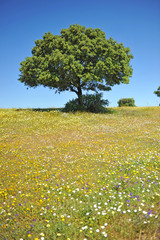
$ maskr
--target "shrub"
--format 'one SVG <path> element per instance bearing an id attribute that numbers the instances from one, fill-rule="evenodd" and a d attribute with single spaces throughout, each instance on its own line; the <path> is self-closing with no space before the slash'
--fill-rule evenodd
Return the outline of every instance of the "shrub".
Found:
<path id="1" fill-rule="evenodd" d="M 130 106 L 134 107 L 135 105 L 135 100 L 132 98 L 125 98 L 121 99 L 117 102 L 119 107 L 126 106 Z"/>
<path id="2" fill-rule="evenodd" d="M 68 102 L 66 104 L 63 110 L 63 111 L 67 112 L 84 111 L 95 113 L 102 112 L 106 112 L 105 106 L 109 105 L 109 101 L 107 100 L 102 99 L 102 94 L 100 93 L 96 93 L 98 94 L 90 94 L 82 95 L 82 105 L 80 106 L 78 102 L 78 98 L 71 100 Z"/>
<path id="3" fill-rule="evenodd" d="M 66 112 L 71 112 L 80 111 L 84 111 L 84 109 L 85 111 L 84 106 L 80 106 L 78 102 L 78 98 L 74 99 L 73 99 L 66 103 L 64 108 L 63 111 Z"/>

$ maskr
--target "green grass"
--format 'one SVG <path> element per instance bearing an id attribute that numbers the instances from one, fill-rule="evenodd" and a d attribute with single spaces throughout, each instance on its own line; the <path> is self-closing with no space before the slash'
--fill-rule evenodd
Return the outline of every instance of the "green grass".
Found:
<path id="1" fill-rule="evenodd" d="M 140 239 L 145 240 L 160 239 L 160 107 L 135 108 L 111 108 L 112 114 L 70 113 L 64 113 L 51 109 L 10 109 L 0 109 L 0 116 L 1 123 L 0 168 L 0 239 L 13 240 L 27 239 L 42 240 L 101 240 L 105 239 L 122 240 Z"/>

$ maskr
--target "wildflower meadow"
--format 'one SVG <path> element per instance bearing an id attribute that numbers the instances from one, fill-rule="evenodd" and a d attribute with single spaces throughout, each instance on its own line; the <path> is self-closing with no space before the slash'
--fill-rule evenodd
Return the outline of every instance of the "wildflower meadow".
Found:
<path id="1" fill-rule="evenodd" d="M 110 114 L 77 113 L 64 113 L 57 110 L 43 111 L 32 109 L 0 109 L 0 116 L 1 126 L 0 134 L 0 240 L 102 240 L 106 239 L 121 240 L 147 240 L 160 239 L 160 107 L 131 107 L 127 108 L 114 108 Z"/>

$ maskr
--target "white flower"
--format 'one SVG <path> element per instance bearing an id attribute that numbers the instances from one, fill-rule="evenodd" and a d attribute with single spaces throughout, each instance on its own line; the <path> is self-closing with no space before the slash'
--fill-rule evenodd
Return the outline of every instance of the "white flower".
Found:
<path id="1" fill-rule="evenodd" d="M 100 230 L 98 229 L 96 229 L 96 232 L 100 232 Z"/>
<path id="2" fill-rule="evenodd" d="M 83 228 L 82 226 L 82 230 L 84 230 L 88 228 L 88 226 L 84 226 Z"/>

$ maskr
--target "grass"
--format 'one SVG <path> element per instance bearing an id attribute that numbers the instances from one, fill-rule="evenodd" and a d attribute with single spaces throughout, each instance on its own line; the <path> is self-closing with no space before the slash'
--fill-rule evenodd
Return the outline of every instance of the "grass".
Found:
<path id="1" fill-rule="evenodd" d="M 0 240 L 23 240 L 27 239 L 42 240 L 101 240 L 105 239 L 122 240 L 147 240 L 160 239 L 160 107 L 137 108 L 114 108 L 113 114 L 69 113 L 64 113 L 51 109 L 46 110 L 0 109 L 0 116 L 1 121 L 0 174 Z"/>

